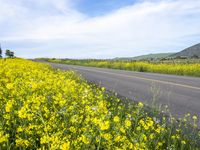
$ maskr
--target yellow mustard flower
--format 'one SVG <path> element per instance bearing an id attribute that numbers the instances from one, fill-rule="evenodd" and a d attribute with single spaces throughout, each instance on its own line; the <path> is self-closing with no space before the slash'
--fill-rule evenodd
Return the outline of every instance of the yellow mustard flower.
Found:
<path id="1" fill-rule="evenodd" d="M 125 122 L 125 126 L 126 128 L 130 127 L 132 123 L 131 122 L 130 120 L 126 119 Z"/>
<path id="2" fill-rule="evenodd" d="M 113 122 L 119 122 L 120 120 L 121 119 L 117 116 L 115 116 L 113 120 L 115 121 Z"/>

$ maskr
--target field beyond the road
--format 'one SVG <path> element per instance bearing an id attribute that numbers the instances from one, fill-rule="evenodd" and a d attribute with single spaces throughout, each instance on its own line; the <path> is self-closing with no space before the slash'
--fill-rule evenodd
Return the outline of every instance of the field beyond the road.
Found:
<path id="1" fill-rule="evenodd" d="M 64 60 L 60 59 L 48 59 L 49 62 L 61 63 L 73 65 L 91 66 L 95 67 L 108 68 L 117 69 L 134 71 L 145 72 L 157 73 L 166 74 L 180 75 L 187 76 L 191 76 L 200 77 L 200 61 L 199 59 L 189 60 L 191 59 L 181 60 L 170 60 L 154 62 L 152 61 L 125 61 L 105 60 L 72 60 L 68 59 Z"/>
<path id="2" fill-rule="evenodd" d="M 191 116 L 187 113 L 184 118 L 178 121 L 172 117 L 167 117 L 155 112 L 147 112 L 143 103 L 131 103 L 123 101 L 118 98 L 113 94 L 108 92 L 103 88 L 90 84 L 72 71 L 66 71 L 56 70 L 45 64 L 30 61 L 22 59 L 0 59 L 0 145 L 0 149 L 51 149 L 55 150 L 62 149 L 62 150 L 75 149 L 91 150 L 96 149 L 123 149 L 144 150 L 153 149 L 192 150 L 199 149 L 200 133 L 197 128 L 197 116 Z"/>

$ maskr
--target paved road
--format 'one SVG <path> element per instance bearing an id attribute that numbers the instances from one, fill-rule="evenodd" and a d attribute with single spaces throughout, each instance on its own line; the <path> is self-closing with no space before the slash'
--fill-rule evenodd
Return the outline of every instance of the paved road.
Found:
<path id="1" fill-rule="evenodd" d="M 101 85 L 105 87 L 109 90 L 117 92 L 120 95 L 128 98 L 135 101 L 142 101 L 151 104 L 155 101 L 157 105 L 168 105 L 172 113 L 178 117 L 180 117 L 187 113 L 195 114 L 200 116 L 200 78 L 190 77 L 177 76 L 173 75 L 167 75 L 151 73 L 144 73 L 138 72 L 109 69 L 100 68 L 92 67 L 87 67 L 70 65 L 50 63 L 53 67 L 65 70 L 72 70 L 76 71 L 82 75 L 86 79 L 89 81 L 94 82 Z"/>

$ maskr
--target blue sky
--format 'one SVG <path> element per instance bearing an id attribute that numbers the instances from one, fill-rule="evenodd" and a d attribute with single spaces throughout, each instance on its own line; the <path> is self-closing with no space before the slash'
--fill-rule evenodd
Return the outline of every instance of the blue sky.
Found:
<path id="1" fill-rule="evenodd" d="M 114 11 L 123 7 L 127 6 L 132 5 L 138 2 L 137 0 L 78 0 L 74 5 L 79 11 L 92 17 L 96 16 L 105 15 Z"/>
<path id="2" fill-rule="evenodd" d="M 0 0 L 0 41 L 3 49 L 9 49 L 14 50 L 17 56 L 26 58 L 45 57 L 74 58 L 108 58 L 134 56 L 153 53 L 177 52 L 187 47 L 200 42 L 200 0 L 55 0 Z"/>

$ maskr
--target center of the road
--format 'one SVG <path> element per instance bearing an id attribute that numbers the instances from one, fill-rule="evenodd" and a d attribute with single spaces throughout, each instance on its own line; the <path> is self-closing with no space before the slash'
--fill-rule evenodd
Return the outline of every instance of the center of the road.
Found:
<path id="1" fill-rule="evenodd" d="M 131 78 L 135 78 L 144 80 L 154 82 L 165 84 L 168 84 L 182 87 L 187 88 L 198 90 L 200 90 L 200 87 L 197 87 L 184 84 L 174 83 L 172 82 L 159 80 L 153 79 L 142 77 L 137 76 L 133 75 L 128 75 L 117 73 L 113 73 L 104 71 L 94 70 L 83 68 L 75 67 L 71 67 L 78 71 L 77 68 L 81 70 L 89 71 L 91 72 L 95 72 L 107 74 L 118 76 Z"/>

